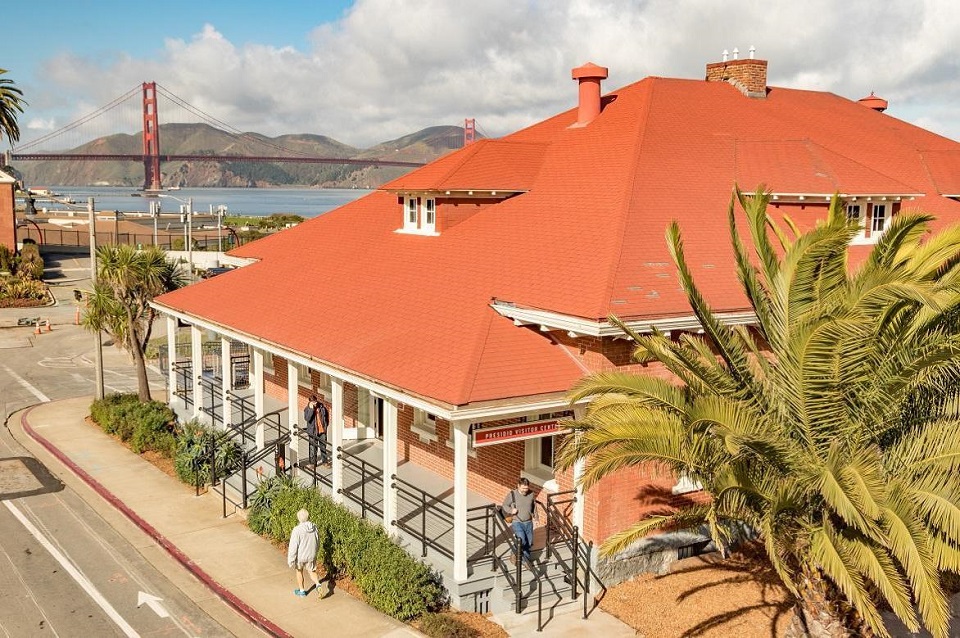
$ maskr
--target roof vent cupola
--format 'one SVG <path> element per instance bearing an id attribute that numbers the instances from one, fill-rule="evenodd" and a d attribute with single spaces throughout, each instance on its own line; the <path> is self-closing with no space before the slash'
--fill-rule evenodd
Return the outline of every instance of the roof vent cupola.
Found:
<path id="1" fill-rule="evenodd" d="M 601 113 L 601 80 L 608 78 L 608 69 L 589 62 L 572 70 L 572 78 L 579 81 L 579 104 L 577 121 L 572 127 L 582 127 L 587 125 Z"/>
<path id="2" fill-rule="evenodd" d="M 867 107 L 882 113 L 888 108 L 888 102 L 884 99 L 877 96 L 871 91 L 870 95 L 857 101 L 861 104 Z"/>
<path id="3" fill-rule="evenodd" d="M 747 97 L 765 98 L 767 93 L 767 61 L 754 58 L 756 48 L 751 46 L 749 50 L 749 58 L 739 59 L 739 49 L 733 49 L 733 59 L 729 60 L 727 51 L 723 51 L 723 61 L 707 64 L 706 69 L 706 82 L 727 82 L 734 85 Z"/>

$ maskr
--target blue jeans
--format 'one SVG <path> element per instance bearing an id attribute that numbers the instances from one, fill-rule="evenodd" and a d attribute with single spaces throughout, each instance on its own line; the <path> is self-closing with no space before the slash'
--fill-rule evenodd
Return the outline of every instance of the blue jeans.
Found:
<path id="1" fill-rule="evenodd" d="M 531 560 L 530 550 L 533 542 L 533 520 L 529 521 L 513 521 L 512 526 L 513 530 L 520 543 L 522 551 L 523 560 Z"/>

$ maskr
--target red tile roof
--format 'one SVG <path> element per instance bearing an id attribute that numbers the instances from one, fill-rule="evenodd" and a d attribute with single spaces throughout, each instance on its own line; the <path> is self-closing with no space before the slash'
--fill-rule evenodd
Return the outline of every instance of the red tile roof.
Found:
<path id="1" fill-rule="evenodd" d="M 780 192 L 928 194 L 903 207 L 917 206 L 950 221 L 960 220 L 960 203 L 937 195 L 957 172 L 953 166 L 959 144 L 832 94 L 772 88 L 765 99 L 747 98 L 731 84 L 650 77 L 605 96 L 603 112 L 586 127 L 574 128 L 576 108 L 499 140 L 476 143 L 386 185 L 395 190 L 513 189 L 526 191 L 489 207 L 433 238 L 393 232 L 402 225 L 402 211 L 393 192 L 380 191 L 293 228 L 237 249 L 233 254 L 259 258 L 261 262 L 160 297 L 158 303 L 232 328 L 407 391 L 454 405 L 567 390 L 584 371 L 537 327 L 518 327 L 488 307 L 492 298 L 593 320 L 612 314 L 627 318 L 654 318 L 690 315 L 663 239 L 667 223 L 679 219 L 692 269 L 711 303 L 720 311 L 742 310 L 746 305 L 734 278 L 725 211 L 735 180 L 750 188 L 761 182 Z M 810 224 L 818 210 L 808 207 L 796 213 Z"/>

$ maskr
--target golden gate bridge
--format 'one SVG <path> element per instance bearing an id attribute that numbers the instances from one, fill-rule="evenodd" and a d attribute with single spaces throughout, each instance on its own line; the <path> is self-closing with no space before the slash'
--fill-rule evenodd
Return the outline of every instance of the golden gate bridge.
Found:
<path id="1" fill-rule="evenodd" d="M 332 164 L 367 166 L 419 167 L 426 163 L 421 161 L 394 160 L 383 158 L 333 157 L 315 157 L 297 150 L 283 147 L 260 136 L 242 132 L 184 101 L 155 82 L 145 82 L 105 106 L 63 127 L 6 153 L 6 164 L 16 161 L 131 161 L 142 162 L 144 167 L 143 190 L 148 191 L 162 191 L 161 164 L 165 162 L 230 162 Z M 75 131 L 127 102 L 137 94 L 141 96 L 142 116 L 142 153 L 43 152 L 36 150 L 70 132 Z M 164 98 L 208 124 L 236 138 L 251 141 L 274 152 L 269 155 L 230 155 L 211 152 L 188 154 L 168 154 L 161 151 L 159 97 Z M 476 122 L 472 119 L 465 119 L 462 137 L 457 133 L 457 144 L 449 146 L 451 150 L 473 142 L 476 135 Z"/>

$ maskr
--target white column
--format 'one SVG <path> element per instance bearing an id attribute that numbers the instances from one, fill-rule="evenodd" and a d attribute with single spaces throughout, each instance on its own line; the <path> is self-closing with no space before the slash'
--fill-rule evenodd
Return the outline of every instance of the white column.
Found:
<path id="1" fill-rule="evenodd" d="M 258 348 L 253 348 L 253 378 L 252 383 L 254 390 L 254 405 L 255 413 L 258 419 L 264 415 L 264 377 L 263 354 Z"/>
<path id="2" fill-rule="evenodd" d="M 467 506 L 468 492 L 467 486 L 468 468 L 468 451 L 469 423 L 464 420 L 452 421 L 454 454 L 454 509 L 453 516 L 454 520 L 453 577 L 455 581 L 464 581 L 468 578 L 467 557 Z"/>
<path id="3" fill-rule="evenodd" d="M 344 425 L 343 414 L 343 381 L 331 376 L 331 400 L 330 429 L 332 452 L 332 498 L 335 503 L 343 503 L 343 497 L 340 491 L 343 485 L 343 464 L 337 449 L 343 445 L 343 429 Z"/>
<path id="4" fill-rule="evenodd" d="M 202 415 L 201 408 L 203 404 L 203 389 L 200 381 L 203 367 L 202 348 L 202 330 L 195 326 L 191 326 L 191 342 L 192 376 L 193 417 L 202 419 Z"/>
<path id="5" fill-rule="evenodd" d="M 389 535 L 393 535 L 397 532 L 394 522 L 397 518 L 397 497 L 396 492 L 392 487 L 393 482 L 391 478 L 397 471 L 398 456 L 397 451 L 398 446 L 397 415 L 398 409 L 396 400 L 384 398 L 383 431 L 383 468 L 382 472 L 383 484 L 383 525 Z"/>
<path id="6" fill-rule="evenodd" d="M 585 467 L 585 459 L 581 457 L 575 463 L 573 467 L 573 480 L 576 491 L 576 499 L 573 509 L 573 525 L 578 526 L 581 537 L 584 531 L 585 493 L 582 486 L 582 479 Z"/>
<path id="7" fill-rule="evenodd" d="M 226 430 L 233 421 L 233 416 L 232 403 L 230 399 L 230 392 L 232 384 L 231 346 L 231 342 L 228 338 L 221 336 L 221 401 L 222 427 Z"/>
<path id="8" fill-rule="evenodd" d="M 292 467 L 296 467 L 300 459 L 300 442 L 296 434 L 299 410 L 298 403 L 299 374 L 298 368 L 288 360 L 287 365 L 287 396 L 288 426 L 291 437 L 291 457 L 290 462 Z"/>
<path id="9" fill-rule="evenodd" d="M 177 354 L 176 351 L 177 319 L 168 315 L 166 319 L 167 349 L 167 353 L 168 363 L 167 368 L 168 388 L 168 404 L 173 406 L 177 398 L 175 394 L 176 388 L 176 377 L 175 366 Z"/>

